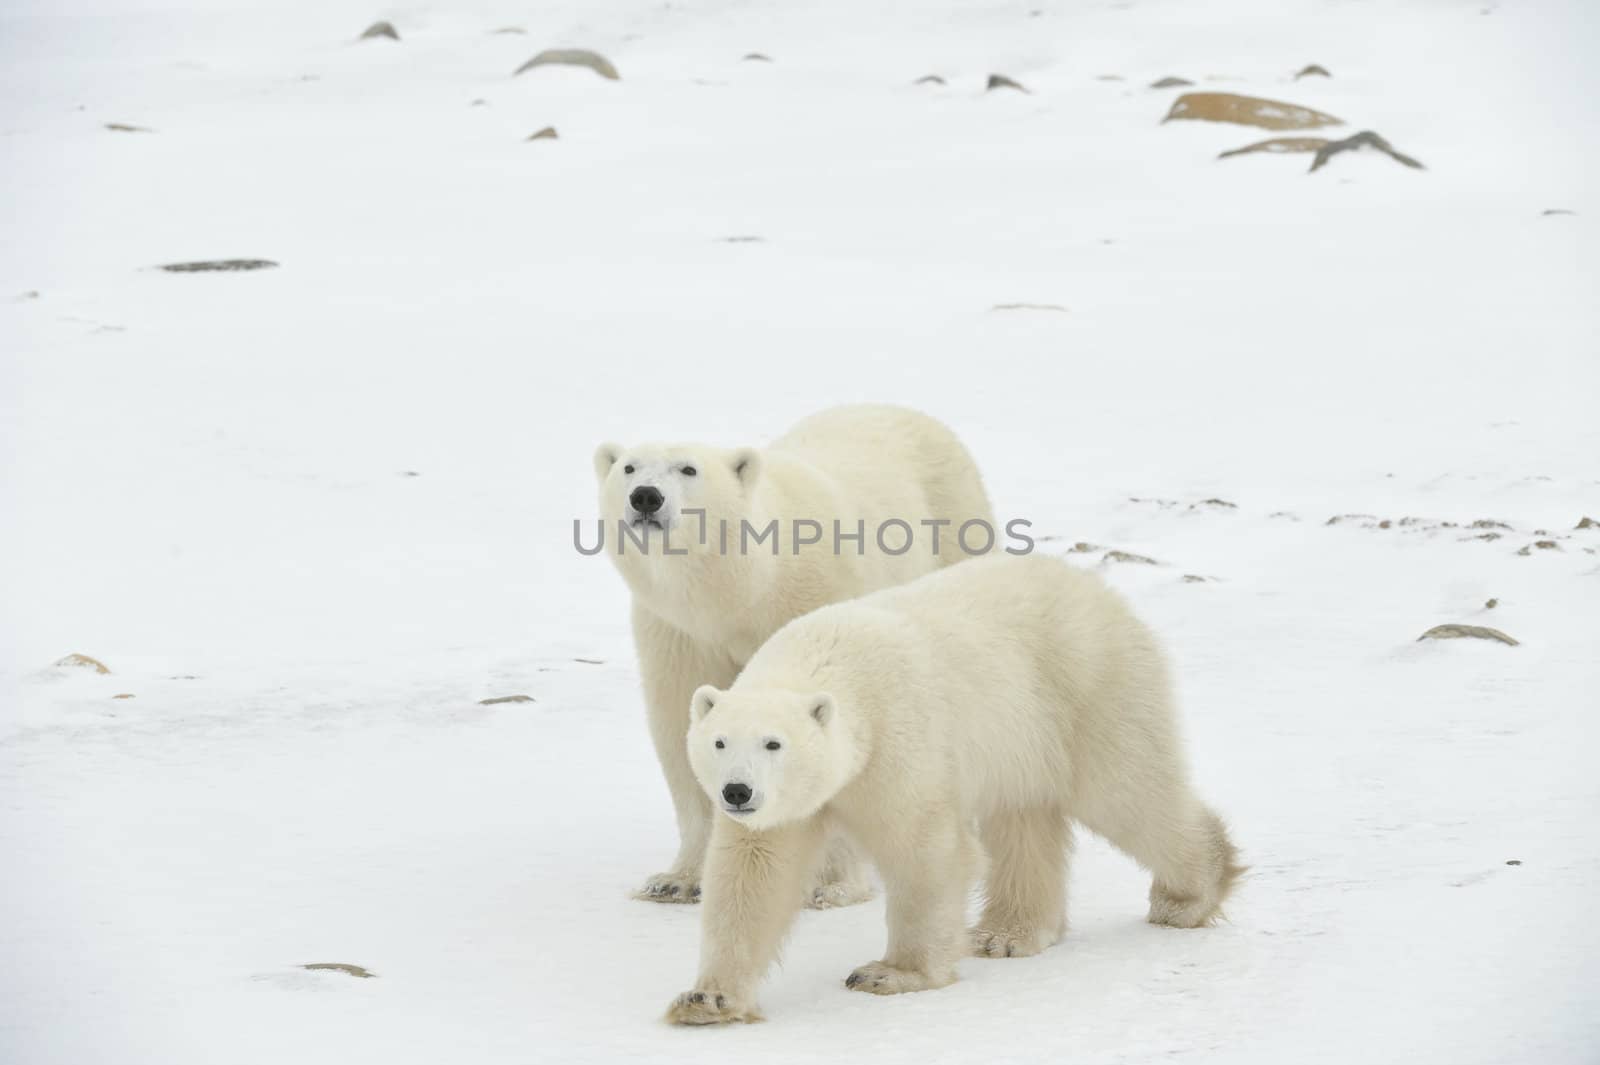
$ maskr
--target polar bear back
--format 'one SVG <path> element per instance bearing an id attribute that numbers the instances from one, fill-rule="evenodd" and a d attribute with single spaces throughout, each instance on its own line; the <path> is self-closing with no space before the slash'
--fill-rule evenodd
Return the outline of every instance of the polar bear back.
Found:
<path id="1" fill-rule="evenodd" d="M 820 610 L 783 627 L 751 660 L 735 687 L 827 691 L 862 748 L 863 770 L 838 798 L 862 809 L 891 809 L 908 794 L 956 794 L 969 817 L 1041 805 L 1110 802 L 1141 787 L 1169 788 L 1185 779 L 1163 655 L 1154 636 L 1101 579 L 1050 557 L 997 555 L 933 573 L 914 582 Z"/>
<path id="2" fill-rule="evenodd" d="M 975 462 L 957 436 L 938 420 L 913 410 L 888 405 L 858 404 L 829 409 L 801 420 L 768 447 L 768 461 L 802 466 L 823 473 L 831 483 L 839 514 L 828 514 L 852 530 L 857 519 L 866 523 L 865 554 L 882 555 L 875 533 L 883 522 L 898 519 L 911 527 L 915 544 L 901 556 L 906 562 L 890 567 L 900 571 L 877 587 L 895 584 L 967 557 L 959 548 L 956 534 L 963 523 L 977 519 L 994 526 L 993 514 Z M 931 530 L 922 524 L 925 520 L 947 522 L 940 530 L 938 556 L 931 551 Z M 898 549 L 901 539 L 899 534 L 886 537 L 892 549 Z"/>

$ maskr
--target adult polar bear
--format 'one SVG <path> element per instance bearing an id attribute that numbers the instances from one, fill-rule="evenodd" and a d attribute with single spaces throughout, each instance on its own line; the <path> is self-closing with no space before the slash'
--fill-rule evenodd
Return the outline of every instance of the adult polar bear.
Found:
<path id="1" fill-rule="evenodd" d="M 723 450 L 696 444 L 600 445 L 595 455 L 604 530 L 618 539 L 608 551 L 633 594 L 632 618 L 652 739 L 675 806 L 681 844 L 672 868 L 647 880 L 637 897 L 664 902 L 696 902 L 713 811 L 691 772 L 685 746 L 691 697 L 698 685 L 730 685 L 756 649 L 784 624 L 816 608 L 904 582 L 969 557 L 958 541 L 960 526 L 975 519 L 994 525 L 979 470 L 951 430 L 927 415 L 891 406 L 859 405 L 830 409 L 802 420 L 765 449 Z M 870 896 L 870 887 L 849 846 L 830 847 L 811 896 L 813 906 L 846 905 Z M 902 551 L 907 531 L 892 525 L 878 538 L 882 522 L 903 521 L 913 542 Z M 776 519 L 776 539 L 754 540 Z M 845 538 L 835 543 L 834 521 Z"/>
<path id="2" fill-rule="evenodd" d="M 1186 929 L 1212 922 L 1241 869 L 1221 819 L 1198 799 L 1190 785 L 1161 652 L 1153 635 L 1100 579 L 1050 557 L 997 557 L 974 561 L 901 587 L 819 610 L 784 627 L 754 656 L 729 691 L 703 687 L 695 692 L 688 752 L 697 777 L 718 807 L 705 873 L 701 968 L 697 984 L 671 1004 L 667 1019 L 684 1025 L 759 1020 L 754 990 L 772 960 L 799 904 L 805 874 L 826 833 L 842 828 L 874 858 L 888 893 L 887 953 L 849 974 L 846 987 L 885 995 L 942 987 L 955 980 L 957 959 L 965 953 L 1004 957 L 1032 955 L 1058 941 L 1065 929 L 1065 886 L 1072 820 L 1102 835 L 1153 872 L 1148 920 Z M 963 934 L 964 905 L 981 853 L 988 856 L 986 903 L 976 927 Z"/>

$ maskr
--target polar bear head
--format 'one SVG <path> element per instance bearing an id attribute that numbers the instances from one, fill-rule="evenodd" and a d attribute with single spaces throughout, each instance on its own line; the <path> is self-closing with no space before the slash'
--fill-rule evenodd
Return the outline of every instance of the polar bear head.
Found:
<path id="1" fill-rule="evenodd" d="M 817 812 L 846 783 L 854 760 L 838 720 L 834 698 L 827 693 L 805 693 L 776 689 L 733 689 L 725 692 L 708 685 L 699 687 L 692 697 L 690 730 L 687 739 L 691 768 L 715 809 L 752 829 L 765 829 L 806 818 Z"/>
<path id="2" fill-rule="evenodd" d="M 601 516 L 609 536 L 626 533 L 647 544 L 649 553 L 657 556 L 664 541 L 675 555 L 683 549 L 700 552 L 718 544 L 719 521 L 727 521 L 737 533 L 740 520 L 749 514 L 748 497 L 761 472 L 760 452 L 748 448 L 728 450 L 696 445 L 643 444 L 630 447 L 605 442 L 596 451 L 593 464 L 600 483 Z"/>

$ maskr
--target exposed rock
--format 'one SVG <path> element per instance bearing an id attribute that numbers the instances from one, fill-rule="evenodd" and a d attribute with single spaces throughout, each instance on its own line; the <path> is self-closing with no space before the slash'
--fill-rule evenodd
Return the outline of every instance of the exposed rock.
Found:
<path id="1" fill-rule="evenodd" d="M 1491 542 L 1502 538 L 1502 534 L 1494 531 L 1488 531 L 1464 538 L 1464 540 L 1479 540 Z"/>
<path id="2" fill-rule="evenodd" d="M 1167 76 L 1151 83 L 1149 87 L 1153 89 L 1161 89 L 1191 86 L 1196 83 L 1184 78 L 1175 76 Z"/>
<path id="3" fill-rule="evenodd" d="M 545 127 L 527 137 L 527 141 L 558 139 L 559 135 L 555 127 Z"/>
<path id="4" fill-rule="evenodd" d="M 1472 522 L 1468 528 L 1511 530 L 1512 526 L 1506 523 L 1491 519 L 1479 519 Z"/>
<path id="5" fill-rule="evenodd" d="M 107 674 L 111 672 L 108 667 L 98 660 L 90 656 L 78 653 L 72 653 L 56 661 L 54 665 L 59 667 L 89 669 L 98 674 Z"/>
<path id="6" fill-rule="evenodd" d="M 1319 151 L 1329 143 L 1328 138 L 1314 137 L 1282 137 L 1268 139 L 1250 144 L 1243 147 L 1221 152 L 1217 158 L 1222 159 L 1246 154 L 1261 153 L 1285 154 L 1290 153 L 1307 153 Z"/>
<path id="7" fill-rule="evenodd" d="M 132 699 L 136 697 L 134 693 L 120 693 L 112 696 L 112 699 L 121 700 Z"/>
<path id="8" fill-rule="evenodd" d="M 1109 562 L 1132 563 L 1148 565 L 1160 565 L 1153 558 L 1119 550 L 1111 550 L 1106 553 L 1104 559 Z"/>
<path id="9" fill-rule="evenodd" d="M 1484 603 L 1485 609 L 1495 609 L 1499 604 L 1499 600 L 1496 598 L 1490 598 Z"/>
<path id="10" fill-rule="evenodd" d="M 1376 516 L 1369 514 L 1346 514 L 1330 517 L 1325 523 L 1326 527 L 1356 521 L 1361 521 L 1372 522 L 1376 521 Z"/>
<path id="11" fill-rule="evenodd" d="M 1237 504 L 1218 498 L 1208 498 L 1193 506 L 1205 506 L 1229 509 L 1237 509 Z"/>
<path id="12" fill-rule="evenodd" d="M 519 75 L 536 67 L 550 65 L 568 65 L 585 67 L 608 80 L 619 80 L 619 74 L 609 60 L 594 51 L 583 49 L 548 49 L 537 54 L 514 71 L 513 76 Z"/>
<path id="13" fill-rule="evenodd" d="M 762 62 L 769 63 L 773 62 L 772 58 L 764 53 L 756 52 L 751 52 L 743 56 L 741 61 L 752 62 Z"/>
<path id="14" fill-rule="evenodd" d="M 1579 522 L 1573 529 L 1578 530 L 1592 528 L 1600 528 L 1600 522 L 1592 518 L 1585 516 Z"/>
<path id="15" fill-rule="evenodd" d="M 1472 638 L 1494 640 L 1513 646 L 1519 645 L 1519 641 L 1500 631 L 1491 627 L 1459 624 L 1441 624 L 1433 627 L 1418 637 L 1418 641 L 1429 639 Z"/>
<path id="16" fill-rule="evenodd" d="M 1008 303 L 996 304 L 991 307 L 991 311 L 1033 310 L 1061 312 L 1066 312 L 1067 308 L 1061 305 L 1046 303 L 1035 303 L 1020 302 L 1016 303 Z"/>
<path id="17" fill-rule="evenodd" d="M 1532 554 L 1534 549 L 1543 550 L 1560 550 L 1559 544 L 1552 540 L 1538 540 L 1531 544 L 1523 547 L 1516 553 L 1520 556 L 1528 556 Z"/>
<path id="18" fill-rule="evenodd" d="M 1203 576 L 1192 574 L 1186 574 L 1182 576 L 1183 583 L 1207 583 L 1210 579 Z"/>
<path id="19" fill-rule="evenodd" d="M 1023 85 L 1007 76 L 999 74 L 991 74 L 988 78 L 985 92 L 1003 88 L 1008 88 L 1027 93 L 1031 92 L 1023 86 Z"/>
<path id="20" fill-rule="evenodd" d="M 1092 553 L 1101 549 L 1100 545 L 1096 545 L 1086 542 L 1079 541 L 1074 543 L 1068 550 L 1069 553 Z"/>
<path id="21" fill-rule="evenodd" d="M 536 701 L 530 696 L 523 694 L 509 695 L 484 699 L 479 701 L 479 705 L 485 706 L 518 703 L 531 703 Z"/>
<path id="22" fill-rule="evenodd" d="M 1372 131 L 1363 131 L 1343 140 L 1332 141 L 1318 150 L 1309 171 L 1314 172 L 1326 164 L 1334 155 L 1347 151 L 1370 148 L 1386 154 L 1401 164 L 1413 169 L 1426 169 L 1420 161 L 1396 151 L 1384 138 Z"/>
<path id="23" fill-rule="evenodd" d="M 106 130 L 118 132 L 141 133 L 153 133 L 155 130 L 145 127 L 122 123 L 113 122 L 103 125 Z"/>
<path id="24" fill-rule="evenodd" d="M 924 84 L 947 85 L 946 79 L 939 75 L 929 74 L 915 80 L 914 84 L 920 85 Z"/>
<path id="25" fill-rule="evenodd" d="M 580 657 L 574 657 L 572 661 L 583 664 L 592 665 L 600 665 L 604 664 L 604 660 Z"/>
<path id="26" fill-rule="evenodd" d="M 1341 119 L 1309 108 L 1273 100 L 1226 93 L 1202 92 L 1184 94 L 1175 101 L 1163 121 L 1182 120 L 1200 120 L 1248 125 L 1277 130 L 1313 128 L 1344 124 Z"/>
<path id="27" fill-rule="evenodd" d="M 167 264 L 161 265 L 159 269 L 169 272 L 188 273 L 193 272 L 250 271 L 278 267 L 278 262 L 261 259 L 233 259 L 231 260 L 203 261 Z"/>
<path id="28" fill-rule="evenodd" d="M 1294 75 L 1295 81 L 1308 76 L 1313 76 L 1332 77 L 1331 73 L 1319 64 L 1312 63 L 1304 67 Z"/>
<path id="29" fill-rule="evenodd" d="M 344 963 L 312 963 L 301 966 L 307 970 L 322 970 L 342 972 L 353 977 L 362 978 L 373 978 L 377 975 L 361 966 Z"/>
<path id="30" fill-rule="evenodd" d="M 369 39 L 386 38 L 399 41 L 400 37 L 394 26 L 389 21 L 378 21 L 369 26 L 359 37 L 364 40 Z"/>

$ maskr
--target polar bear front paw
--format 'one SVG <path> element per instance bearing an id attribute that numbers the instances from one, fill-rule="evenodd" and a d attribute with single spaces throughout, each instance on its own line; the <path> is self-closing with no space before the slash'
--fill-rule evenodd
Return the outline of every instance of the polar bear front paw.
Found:
<path id="1" fill-rule="evenodd" d="M 890 995 L 928 990 L 945 986 L 952 982 L 954 977 L 940 981 L 920 972 L 891 967 L 880 960 L 858 967 L 844 980 L 847 989 L 881 995 Z"/>
<path id="2" fill-rule="evenodd" d="M 665 1019 L 673 1025 L 698 1026 L 737 1023 L 752 1023 L 764 1020 L 754 1005 L 740 1005 L 724 994 L 711 991 L 695 990 L 679 994 L 669 1007 Z"/>
<path id="3" fill-rule="evenodd" d="M 701 889 L 697 878 L 687 874 L 669 872 L 656 875 L 649 878 L 640 890 L 634 893 L 635 899 L 664 903 L 692 904 L 700 902 Z"/>
<path id="4" fill-rule="evenodd" d="M 969 930 L 969 940 L 972 954 L 979 957 L 1003 958 L 1032 956 L 1039 953 L 1052 943 L 1035 929 L 1021 928 L 995 928 L 977 927 Z"/>
<path id="5" fill-rule="evenodd" d="M 807 908 L 818 910 L 851 906 L 866 902 L 873 898 L 874 893 L 870 884 L 850 881 L 841 881 L 816 885 L 807 899 Z"/>

